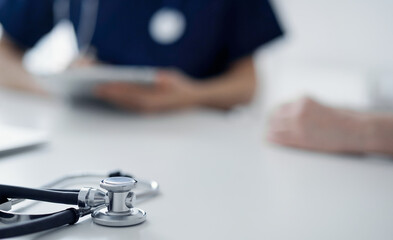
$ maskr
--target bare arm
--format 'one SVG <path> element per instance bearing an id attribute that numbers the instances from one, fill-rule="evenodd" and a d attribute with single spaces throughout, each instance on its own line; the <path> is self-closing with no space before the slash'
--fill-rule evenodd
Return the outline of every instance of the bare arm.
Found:
<path id="1" fill-rule="evenodd" d="M 371 114 L 366 117 L 365 127 L 369 137 L 366 146 L 366 151 L 369 152 L 381 153 L 393 155 L 393 115 L 385 114 Z"/>
<path id="2" fill-rule="evenodd" d="M 17 47 L 7 36 L 3 35 L 0 41 L 0 85 L 11 88 L 21 90 L 32 92 L 40 93 L 41 91 L 35 83 L 33 77 L 27 72 L 23 66 L 22 62 L 24 51 Z"/>
<path id="3" fill-rule="evenodd" d="M 253 60 L 251 56 L 236 61 L 227 72 L 220 76 L 209 80 L 211 81 L 204 82 L 199 85 L 199 97 L 198 101 L 203 105 L 211 107 L 222 108 L 229 108 L 237 104 L 246 103 L 250 102 L 253 97 L 256 85 L 256 75 Z"/>

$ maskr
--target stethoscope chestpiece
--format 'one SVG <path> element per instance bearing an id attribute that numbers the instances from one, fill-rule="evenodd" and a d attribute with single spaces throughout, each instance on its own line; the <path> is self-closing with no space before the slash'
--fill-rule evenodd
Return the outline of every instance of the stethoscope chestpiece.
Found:
<path id="1" fill-rule="evenodd" d="M 135 201 L 135 193 L 131 191 L 136 187 L 137 182 L 135 179 L 128 177 L 111 177 L 101 181 L 100 186 L 108 191 L 107 193 L 108 200 L 105 207 L 97 210 L 92 213 L 92 218 L 94 223 L 101 225 L 113 227 L 133 226 L 141 223 L 146 220 L 146 212 L 140 209 L 133 206 L 133 202 Z"/>

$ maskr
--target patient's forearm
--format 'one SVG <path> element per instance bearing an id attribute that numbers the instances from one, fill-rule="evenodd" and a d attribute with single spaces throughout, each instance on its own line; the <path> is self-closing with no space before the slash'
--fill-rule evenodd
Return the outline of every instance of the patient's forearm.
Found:
<path id="1" fill-rule="evenodd" d="M 369 135 L 368 150 L 370 152 L 383 153 L 393 155 L 393 115 L 371 115 L 367 121 Z"/>
<path id="2" fill-rule="evenodd" d="M 39 88 L 35 85 L 33 77 L 24 69 L 22 62 L 23 56 L 23 52 L 4 35 L 0 40 L 0 85 L 11 88 L 15 89 L 28 91 L 33 92 L 40 92 Z"/>

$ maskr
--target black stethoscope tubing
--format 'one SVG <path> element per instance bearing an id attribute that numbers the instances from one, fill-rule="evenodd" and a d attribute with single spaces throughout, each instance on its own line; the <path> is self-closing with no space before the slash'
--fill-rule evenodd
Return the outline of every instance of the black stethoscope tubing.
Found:
<path id="1" fill-rule="evenodd" d="M 6 227 L 0 228 L 0 238 L 6 238 L 15 237 L 47 230 L 65 225 L 71 225 L 77 222 L 82 215 L 80 210 L 73 208 L 68 208 L 68 209 L 50 214 L 38 215 L 30 215 L 30 220 L 23 222 L 16 223 Z M 11 218 L 16 216 L 14 214 L 6 213 L 0 211 L 0 214 L 6 219 L 7 215 Z"/>
<path id="2" fill-rule="evenodd" d="M 41 189 L 36 189 L 21 187 L 5 185 L 0 184 L 0 189 L 1 197 L 6 198 L 23 198 L 33 200 L 48 202 L 67 204 L 73 205 L 77 205 L 78 201 L 78 192 L 71 191 L 67 190 L 66 191 L 58 189 L 47 190 Z"/>
<path id="3" fill-rule="evenodd" d="M 37 232 L 39 231 L 48 230 L 53 228 L 76 223 L 82 215 L 82 213 L 79 209 L 69 208 L 68 209 L 50 214 L 34 215 L 24 215 L 29 217 L 29 221 L 20 222 L 4 227 L 0 227 L 0 238 L 14 237 Z M 78 205 L 78 190 L 67 190 L 53 189 L 49 190 L 43 189 L 36 189 L 21 187 L 5 185 L 0 184 L 0 188 L 1 198 L 21 198 L 40 201 L 72 205 Z M 17 217 L 17 214 L 7 213 L 0 211 L 0 217 L 3 219 L 11 219 Z"/>

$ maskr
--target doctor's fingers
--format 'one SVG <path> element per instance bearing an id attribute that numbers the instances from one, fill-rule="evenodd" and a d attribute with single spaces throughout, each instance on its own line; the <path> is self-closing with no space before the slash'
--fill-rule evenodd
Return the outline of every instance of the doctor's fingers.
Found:
<path id="1" fill-rule="evenodd" d="M 129 84 L 105 84 L 96 89 L 95 93 L 96 93 L 97 97 L 101 98 L 112 103 L 119 107 L 130 110 L 142 111 L 146 106 L 151 104 L 150 103 L 156 94 L 155 92 L 151 90 L 144 87 L 137 86 Z"/>
<path id="2" fill-rule="evenodd" d="M 117 82 L 113 83 L 110 83 L 102 84 L 96 87 L 94 91 L 95 94 L 100 97 L 101 96 L 105 97 L 106 96 L 110 96 L 118 94 L 131 94 L 129 93 L 136 94 L 143 94 L 156 91 L 154 87 L 151 87 L 138 84 Z"/>
<path id="3" fill-rule="evenodd" d="M 115 83 L 107 84 L 101 86 L 96 89 L 95 93 L 97 97 L 107 100 L 121 101 L 132 102 L 144 101 L 147 97 L 149 99 L 158 94 L 157 90 L 143 86 L 139 86 L 135 84 Z"/>
<path id="4" fill-rule="evenodd" d="M 131 95 L 125 94 L 119 94 L 107 99 L 107 100 L 120 107 L 124 109 L 137 111 L 140 112 L 152 112 L 160 110 L 159 98 L 153 94 L 135 94 Z"/>
<path id="5" fill-rule="evenodd" d="M 152 93 L 141 94 L 127 95 L 123 95 L 115 100 L 118 106 L 127 109 L 133 110 L 144 113 L 158 112 L 170 110 L 178 108 L 176 106 L 168 95 L 168 93 L 163 93 L 156 92 Z"/>

